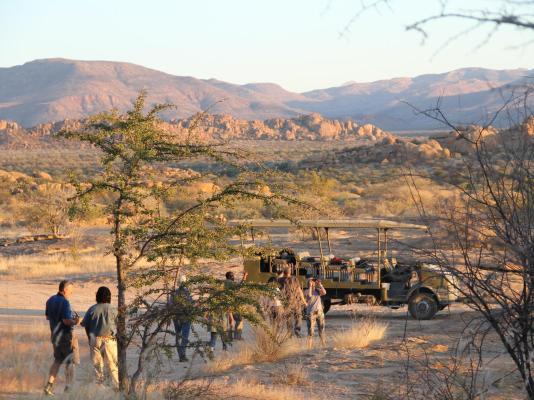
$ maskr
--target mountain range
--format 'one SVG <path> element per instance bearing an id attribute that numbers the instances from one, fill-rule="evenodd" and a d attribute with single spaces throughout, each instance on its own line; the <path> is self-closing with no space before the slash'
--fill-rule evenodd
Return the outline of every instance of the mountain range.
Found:
<path id="1" fill-rule="evenodd" d="M 241 85 L 216 80 L 172 75 L 130 63 L 103 61 L 82 61 L 62 59 L 43 59 L 8 68 L 0 68 L 0 119 L 15 121 L 26 127 L 48 122 L 82 118 L 98 112 L 115 108 L 122 110 L 128 109 L 140 89 L 147 90 L 149 103 L 167 102 L 177 106 L 163 116 L 169 119 L 186 118 L 199 111 L 206 110 L 211 114 L 228 114 L 235 118 L 250 120 L 297 117 L 304 114 L 318 113 L 327 118 L 356 121 L 359 125 L 370 123 L 387 130 L 400 131 L 435 129 L 440 127 L 435 121 L 414 112 L 414 107 L 421 109 L 435 107 L 438 102 L 451 121 L 465 124 L 480 123 L 502 106 L 511 93 L 521 87 L 534 76 L 534 69 L 494 70 L 475 68 L 461 69 L 441 74 L 431 74 L 408 78 L 397 78 L 367 83 L 350 82 L 341 86 L 300 93 L 290 92 L 273 83 L 253 83 Z"/>

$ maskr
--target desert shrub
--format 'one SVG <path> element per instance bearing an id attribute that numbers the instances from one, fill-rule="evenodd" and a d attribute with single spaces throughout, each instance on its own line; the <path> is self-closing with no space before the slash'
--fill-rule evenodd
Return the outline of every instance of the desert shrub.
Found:
<path id="1" fill-rule="evenodd" d="M 425 204 L 425 207 L 430 210 L 438 208 L 441 201 L 454 195 L 454 191 L 429 180 L 420 178 L 414 178 L 413 181 L 417 190 L 409 186 L 403 178 L 397 178 L 390 181 L 377 183 L 367 187 L 360 198 L 356 199 L 351 199 L 345 202 L 344 207 L 345 214 L 354 215 L 352 214 L 375 216 L 404 216 L 413 217 L 419 215 L 416 206 L 416 201 L 420 201 Z"/>
<path id="2" fill-rule="evenodd" d="M 240 365 L 265 362 L 274 362 L 284 358 L 301 352 L 305 350 L 299 341 L 290 337 L 284 317 L 280 317 L 271 325 L 264 324 L 253 327 L 254 336 L 251 342 L 237 346 L 233 352 L 225 356 L 211 361 L 206 367 L 207 371 L 212 372 L 223 372 Z"/>
<path id="3" fill-rule="evenodd" d="M 215 400 L 221 399 L 220 388 L 214 384 L 212 380 L 204 379 L 188 380 L 190 379 L 184 379 L 177 382 L 173 382 L 167 385 L 163 390 L 163 396 L 165 400 L 187 400 L 192 399 Z"/>
<path id="4" fill-rule="evenodd" d="M 52 183 L 47 183 L 33 187 L 27 187 L 24 192 L 23 197 L 23 202 L 19 211 L 21 220 L 24 221 L 30 231 L 37 233 L 45 232 L 51 234 L 55 237 L 65 235 L 68 231 L 71 220 L 70 215 L 70 205 L 68 199 L 74 192 L 74 188 L 68 185 Z"/>
<path id="5" fill-rule="evenodd" d="M 387 324 L 370 319 L 366 319 L 354 323 L 349 328 L 333 334 L 332 339 L 332 344 L 334 348 L 338 348 L 355 349 L 368 347 L 370 344 L 383 338 L 387 328 Z"/>

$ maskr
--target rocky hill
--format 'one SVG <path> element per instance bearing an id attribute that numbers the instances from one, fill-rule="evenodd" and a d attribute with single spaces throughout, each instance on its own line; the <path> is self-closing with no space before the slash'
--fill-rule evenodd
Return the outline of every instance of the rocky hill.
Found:
<path id="1" fill-rule="evenodd" d="M 220 139 L 289 140 L 354 140 L 363 139 L 373 141 L 380 140 L 387 137 L 393 137 L 390 133 L 383 131 L 379 128 L 370 124 L 360 125 L 353 121 L 347 121 L 326 119 L 317 114 L 310 114 L 290 119 L 276 118 L 262 121 L 258 120 L 239 120 L 229 115 L 210 115 L 203 119 L 197 130 L 205 137 Z M 173 121 L 170 125 L 178 131 L 186 130 L 191 126 L 193 118 Z"/>
<path id="2" fill-rule="evenodd" d="M 466 126 L 456 131 L 425 138 L 413 139 L 403 138 L 393 135 L 389 135 L 378 141 L 367 145 L 351 147 L 340 150 L 334 150 L 316 154 L 301 162 L 301 166 L 315 168 L 327 166 L 340 166 L 351 167 L 358 164 L 405 165 L 411 165 L 421 167 L 441 162 L 451 164 L 450 161 L 461 160 L 474 154 L 475 147 L 473 143 L 476 140 L 482 140 L 486 151 L 498 158 L 504 144 L 509 148 L 515 143 L 519 146 L 534 141 L 534 117 L 530 116 L 517 127 L 505 130 L 499 130 L 493 127 L 482 128 L 481 126 L 473 125 Z M 523 141 L 527 138 L 528 142 Z"/>
<path id="3" fill-rule="evenodd" d="M 78 120 L 66 120 L 58 122 L 40 124 L 28 129 L 24 128 L 17 123 L 12 121 L 0 120 L 0 149 L 22 149 L 45 148 L 52 148 L 65 147 L 78 148 L 84 145 L 78 143 L 74 143 L 66 141 L 59 141 L 51 135 L 64 129 L 75 129 L 80 127 L 83 122 Z"/>
<path id="4" fill-rule="evenodd" d="M 241 120 L 228 115 L 206 115 L 197 123 L 193 133 L 204 140 L 227 140 L 231 139 L 250 140 L 305 140 L 320 141 L 337 140 L 352 141 L 361 140 L 374 142 L 388 138 L 394 138 L 394 135 L 384 131 L 377 127 L 370 124 L 360 125 L 353 121 L 343 121 L 326 119 L 317 114 L 311 114 L 289 119 L 277 118 L 265 120 Z M 0 148 L 7 149 L 13 149 L 57 147 L 80 147 L 79 143 L 60 141 L 54 138 L 53 134 L 63 129 L 75 130 L 83 125 L 84 120 L 65 120 L 60 122 L 40 124 L 27 129 L 12 121 L 0 120 Z M 162 123 L 164 128 L 178 135 L 184 135 L 191 130 L 196 117 L 184 118 Z"/>
<path id="5" fill-rule="evenodd" d="M 213 79 L 206 80 L 168 74 L 134 64 L 103 61 L 81 61 L 61 59 L 44 59 L 8 68 L 0 68 L 0 119 L 12 120 L 26 127 L 49 121 L 60 121 L 66 119 L 79 119 L 98 112 L 115 108 L 123 111 L 130 107 L 139 90 L 147 89 L 149 102 L 170 102 L 177 106 L 175 110 L 166 114 L 166 118 L 187 118 L 196 112 L 206 110 L 213 114 L 228 114 L 238 119 L 257 120 L 295 117 L 302 114 L 317 113 L 332 119 L 353 119 L 362 124 L 370 123 L 394 131 L 435 128 L 437 124 L 426 118 L 415 115 L 406 102 L 420 108 L 434 107 L 439 98 L 444 110 L 453 122 L 470 123 L 479 121 L 502 105 L 502 92 L 521 84 L 534 75 L 534 70 L 519 69 L 499 71 L 476 68 L 467 68 L 441 74 L 425 75 L 412 78 L 398 78 L 367 83 L 350 83 L 342 86 L 295 94 L 271 83 L 233 84 Z"/>

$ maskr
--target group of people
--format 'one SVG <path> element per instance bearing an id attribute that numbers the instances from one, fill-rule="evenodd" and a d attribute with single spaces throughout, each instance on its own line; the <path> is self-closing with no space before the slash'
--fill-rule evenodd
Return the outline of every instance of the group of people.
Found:
<path id="1" fill-rule="evenodd" d="M 54 384 L 61 365 L 65 363 L 66 386 L 65 390 L 69 392 L 74 376 L 74 367 L 80 362 L 78 341 L 74 331 L 76 324 L 84 327 L 88 338 L 89 348 L 97 383 L 104 384 L 104 363 L 108 366 L 114 388 L 118 389 L 117 345 L 116 338 L 116 321 L 117 311 L 111 304 L 111 290 L 103 285 L 96 291 L 96 303 L 87 310 L 83 319 L 72 309 L 69 301 L 74 290 L 74 285 L 72 281 L 64 280 L 60 282 L 57 294 L 49 298 L 46 304 L 45 314 L 50 326 L 54 360 L 49 371 L 49 375 L 43 392 L 49 396 L 54 395 Z"/>
<path id="2" fill-rule="evenodd" d="M 302 317 L 305 317 L 307 325 L 308 346 L 311 346 L 316 325 L 321 344 L 325 345 L 325 322 L 323 306 L 321 299 L 327 293 L 321 281 L 311 276 L 307 276 L 307 285 L 303 291 L 296 276 L 292 275 L 292 266 L 289 264 L 283 268 L 279 277 L 270 279 L 270 282 L 277 284 L 281 300 L 279 314 L 287 321 L 288 331 L 297 337 L 301 337 L 301 331 Z"/>
<path id="3" fill-rule="evenodd" d="M 111 290 L 103 285 L 96 291 L 96 303 L 89 308 L 82 319 L 71 307 L 69 300 L 75 288 L 72 281 L 64 280 L 60 282 L 57 294 L 50 297 L 46 303 L 45 314 L 50 326 L 54 358 L 44 390 L 46 395 L 53 395 L 56 378 L 61 365 L 65 362 L 66 391 L 70 390 L 74 375 L 74 366 L 80 363 L 78 342 L 73 329 L 77 325 L 84 327 L 87 337 L 96 380 L 98 384 L 104 384 L 104 363 L 108 367 L 114 389 L 118 389 L 119 383 L 118 379 L 116 327 L 117 309 L 111 305 Z M 288 333 L 300 338 L 303 314 L 306 320 L 308 331 L 308 346 L 311 346 L 316 325 L 322 343 L 324 344 L 325 321 L 321 298 L 326 292 L 320 280 L 308 277 L 306 289 L 302 289 L 297 278 L 291 274 L 291 265 L 286 265 L 278 277 L 269 278 L 269 284 L 274 286 L 276 294 L 265 298 L 262 304 L 266 320 L 275 321 L 286 321 Z M 189 343 L 192 320 L 189 310 L 194 303 L 187 285 L 186 277 L 182 276 L 176 289 L 169 298 L 169 304 L 172 308 L 177 350 L 180 362 L 189 362 L 186 353 Z M 213 313 L 206 316 L 208 329 L 210 333 L 209 348 L 212 356 L 219 337 L 224 351 L 233 340 L 243 340 L 243 317 L 233 309 L 228 309 L 223 312 Z M 236 288 L 248 278 L 246 272 L 240 282 L 236 281 L 234 272 L 228 271 L 224 283 L 224 289 Z"/>
<path id="4" fill-rule="evenodd" d="M 312 345 L 314 332 L 317 326 L 318 335 L 323 345 L 325 344 L 325 322 L 323 306 L 321 298 L 327 293 L 320 280 L 308 276 L 306 288 L 303 290 L 297 278 L 292 274 L 291 265 L 287 264 L 281 271 L 279 276 L 270 278 L 267 283 L 273 285 L 276 294 L 269 296 L 264 296 L 259 300 L 266 322 L 275 323 L 282 321 L 286 323 L 288 333 L 292 336 L 301 337 L 301 328 L 303 316 L 307 322 L 308 348 Z M 180 362 L 190 361 L 185 353 L 188 346 L 191 327 L 191 317 L 187 311 L 193 300 L 186 284 L 186 278 L 182 276 L 178 287 L 168 301 L 173 307 L 177 350 Z M 207 316 L 207 326 L 210 333 L 209 348 L 212 356 L 217 342 L 220 337 L 223 351 L 227 351 L 230 343 L 234 340 L 243 340 L 243 319 L 240 314 L 229 308 L 223 312 L 213 312 Z M 224 288 L 227 289 L 241 285 L 247 278 L 246 272 L 240 282 L 236 281 L 234 273 L 230 271 L 225 274 Z"/>
<path id="5" fill-rule="evenodd" d="M 193 304 L 193 299 L 187 286 L 187 280 L 186 276 L 182 275 L 179 280 L 179 285 L 169 298 L 169 304 L 172 308 L 174 316 L 174 325 L 176 337 L 176 346 L 180 362 L 188 362 L 189 360 L 186 354 L 186 350 L 188 346 L 192 322 L 190 308 Z M 224 311 L 212 312 L 205 316 L 210 337 L 208 344 L 211 356 L 215 350 L 216 343 L 219 337 L 224 351 L 228 351 L 228 345 L 234 340 L 243 340 L 243 320 L 240 314 L 230 309 Z M 224 287 L 225 290 L 242 284 L 247 278 L 246 272 L 238 283 L 235 279 L 235 275 L 232 271 L 228 271 L 225 276 Z"/>

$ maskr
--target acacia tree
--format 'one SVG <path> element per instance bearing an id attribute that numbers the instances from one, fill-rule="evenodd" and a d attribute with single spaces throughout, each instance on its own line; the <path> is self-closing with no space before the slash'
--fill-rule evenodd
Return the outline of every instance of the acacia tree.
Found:
<path id="1" fill-rule="evenodd" d="M 55 238 L 59 238 L 66 234 L 70 223 L 71 209 L 68 199 L 74 192 L 73 188 L 64 184 L 57 184 L 47 183 L 33 189 L 28 186 L 22 196 L 24 202 L 20 212 L 22 219 L 27 223 L 30 230 L 37 233 L 45 231 L 47 234 L 51 234 Z"/>
<path id="2" fill-rule="evenodd" d="M 250 156 L 228 148 L 225 143 L 200 142 L 193 133 L 201 118 L 200 114 L 187 132 L 178 133 L 168 130 L 157 115 L 171 105 L 155 105 L 145 114 L 145 93 L 140 93 L 131 110 L 124 114 L 106 112 L 90 118 L 81 130 L 73 132 L 60 132 L 62 137 L 89 142 L 101 152 L 102 171 L 88 182 L 78 183 L 76 200 L 85 199 L 103 191 L 112 197 L 107 209 L 113 241 L 110 249 L 115 259 L 118 297 L 117 340 L 120 390 L 136 397 L 142 388 L 141 382 L 149 355 L 159 344 L 164 346 L 169 323 L 173 310 L 162 306 L 175 285 L 177 276 L 185 268 L 192 269 L 199 258 L 222 259 L 236 253 L 236 249 L 228 244 L 227 238 L 237 230 L 226 224 L 224 218 L 219 217 L 219 208 L 252 199 L 260 199 L 270 205 L 292 200 L 273 191 L 266 194 L 260 190 L 266 183 L 245 171 L 241 177 L 203 197 L 193 198 L 176 209 L 167 211 L 163 205 L 169 193 L 179 191 L 195 180 L 207 179 L 201 174 L 179 169 L 180 162 L 196 160 L 205 162 L 229 164 L 239 168 L 242 160 L 250 160 Z M 203 322 L 204 314 L 212 312 L 217 313 L 229 307 L 237 309 L 254 322 L 254 308 L 258 295 L 250 292 L 264 289 L 253 285 L 241 285 L 230 298 L 214 279 L 197 273 L 191 285 L 201 299 L 190 314 L 193 322 Z M 136 371 L 131 377 L 128 371 L 127 350 L 134 342 L 140 349 Z M 126 297 L 128 290 L 132 290 L 133 300 L 129 305 Z"/>

